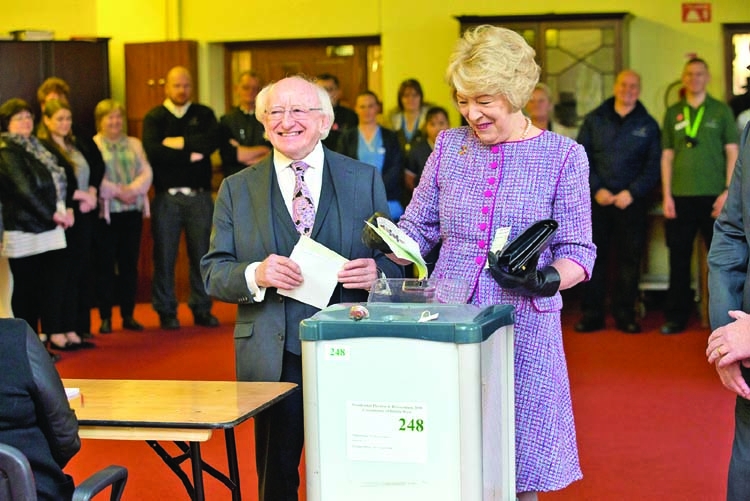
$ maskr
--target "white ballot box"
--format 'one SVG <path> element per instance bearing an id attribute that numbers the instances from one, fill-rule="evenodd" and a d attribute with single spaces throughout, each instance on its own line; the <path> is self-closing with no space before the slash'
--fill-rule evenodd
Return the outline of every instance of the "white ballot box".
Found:
<path id="1" fill-rule="evenodd" d="M 328 307 L 301 323 L 307 488 L 307 501 L 466 501 L 515 500 L 513 357 L 513 307 L 508 305 L 485 307 L 462 304 L 372 302 L 360 305 L 342 304 Z M 350 317 L 352 307 L 365 308 L 370 316 L 357 321 Z"/>

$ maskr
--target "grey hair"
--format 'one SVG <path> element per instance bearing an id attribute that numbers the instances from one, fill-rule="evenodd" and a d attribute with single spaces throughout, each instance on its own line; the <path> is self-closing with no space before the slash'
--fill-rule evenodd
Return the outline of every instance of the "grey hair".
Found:
<path id="1" fill-rule="evenodd" d="M 317 85 L 310 79 L 303 75 L 295 75 L 286 78 L 293 79 L 298 79 L 312 86 L 318 98 L 320 108 L 322 108 L 322 113 L 328 117 L 328 127 L 321 133 L 321 139 L 326 139 L 334 122 L 334 113 L 332 104 L 329 95 L 325 89 Z M 255 114 L 256 118 L 259 122 L 264 123 L 264 118 L 268 105 L 268 97 L 270 92 L 279 81 L 275 81 L 267 85 L 261 90 L 256 98 L 256 103 Z"/>

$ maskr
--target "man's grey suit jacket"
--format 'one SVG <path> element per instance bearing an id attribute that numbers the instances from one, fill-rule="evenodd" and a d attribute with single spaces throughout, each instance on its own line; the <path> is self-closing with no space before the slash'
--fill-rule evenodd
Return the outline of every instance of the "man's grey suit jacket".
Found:
<path id="1" fill-rule="evenodd" d="M 201 262 L 202 277 L 208 294 L 219 300 L 239 304 L 234 334 L 237 379 L 243 381 L 279 381 L 281 370 L 287 321 L 300 321 L 289 314 L 290 308 L 305 306 L 278 294 L 275 288 L 267 289 L 264 301 L 255 302 L 247 286 L 244 273 L 250 263 L 262 261 L 271 254 L 280 254 L 276 231 L 287 231 L 293 223 L 288 211 L 279 209 L 283 203 L 275 176 L 272 154 L 263 161 L 228 177 L 222 182 L 215 205 L 213 226 L 209 250 Z M 361 231 L 367 219 L 376 211 L 388 214 L 388 206 L 381 176 L 374 167 L 325 149 L 325 169 L 323 186 L 312 238 L 323 229 L 329 237 L 338 232 L 337 244 L 328 246 L 348 259 L 375 258 L 378 267 L 389 277 L 401 277 L 403 270 L 380 252 L 365 247 L 361 239 Z M 339 286 L 331 299 L 331 303 L 364 301 L 367 296 L 366 290 L 345 290 Z"/>
<path id="2" fill-rule="evenodd" d="M 728 315 L 728 310 L 742 310 L 750 313 L 750 274 L 748 268 L 748 259 L 750 255 L 750 123 L 745 128 L 740 140 L 740 149 L 730 185 L 728 197 L 721 213 L 715 222 L 713 238 L 708 256 L 709 272 L 709 310 L 712 330 L 734 321 Z"/>

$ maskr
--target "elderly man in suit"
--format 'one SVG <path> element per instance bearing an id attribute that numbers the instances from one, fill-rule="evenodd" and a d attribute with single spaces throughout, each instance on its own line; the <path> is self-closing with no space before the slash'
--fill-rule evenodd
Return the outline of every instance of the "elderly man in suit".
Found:
<path id="1" fill-rule="evenodd" d="M 709 362 L 714 364 L 721 380 L 726 388 L 737 394 L 735 409 L 735 431 L 728 478 L 727 500 L 734 501 L 750 499 L 750 386 L 750 313 L 750 243 L 750 148 L 750 124 L 747 124 L 742 135 L 740 153 L 735 166 L 726 201 L 714 227 L 713 238 L 708 256 L 709 274 L 709 300 L 711 325 L 714 330 L 709 338 L 706 352 Z"/>
<path id="2" fill-rule="evenodd" d="M 207 292 L 217 299 L 239 304 L 234 336 L 237 378 L 243 381 L 285 381 L 300 384 L 300 391 L 260 414 L 255 421 L 256 458 L 260 501 L 296 501 L 299 482 L 298 470 L 303 444 L 303 421 L 300 321 L 316 313 L 319 309 L 279 294 L 302 285 L 304 272 L 289 256 L 303 234 L 349 259 L 337 274 L 337 285 L 328 303 L 364 301 L 370 286 L 382 273 L 390 277 L 402 277 L 402 270 L 379 251 L 369 249 L 361 242 L 361 231 L 365 220 L 376 211 L 387 212 L 388 206 L 381 177 L 375 168 L 331 151 L 321 145 L 333 122 L 331 102 L 324 89 L 301 77 L 295 75 L 265 87 L 256 100 L 256 114 L 273 146 L 273 152 L 261 162 L 228 177 L 222 182 L 215 205 L 214 222 L 209 251 L 202 260 L 202 272 Z"/>

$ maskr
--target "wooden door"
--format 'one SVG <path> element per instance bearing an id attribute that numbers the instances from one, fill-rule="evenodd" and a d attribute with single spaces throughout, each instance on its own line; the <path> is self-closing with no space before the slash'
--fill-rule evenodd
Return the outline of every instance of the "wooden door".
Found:
<path id="1" fill-rule="evenodd" d="M 193 101 L 199 101 L 197 82 L 198 69 L 197 60 L 197 41 L 169 41 L 163 42 L 125 44 L 126 82 L 126 107 L 128 130 L 129 135 L 141 138 L 143 117 L 153 108 L 161 104 L 165 100 L 164 86 L 167 73 L 174 66 L 185 66 L 193 77 Z M 150 302 L 153 271 L 153 241 L 150 220 L 146 219 L 143 226 L 138 271 L 138 284 L 136 296 L 136 302 Z M 181 239 L 175 270 L 175 291 L 179 302 L 187 301 L 190 289 L 189 280 L 189 263 L 183 235 Z"/>
<path id="2" fill-rule="evenodd" d="M 379 45 L 378 38 L 369 38 L 263 42 L 248 42 L 227 44 L 227 70 L 224 74 L 232 76 L 227 80 L 226 95 L 230 101 L 233 96 L 233 85 L 239 72 L 250 69 L 246 67 L 238 67 L 232 64 L 235 54 L 249 53 L 250 57 L 245 58 L 266 83 L 278 80 L 290 75 L 303 74 L 312 78 L 323 73 L 333 74 L 339 79 L 342 92 L 340 100 L 341 104 L 352 107 L 357 94 L 361 91 L 370 88 L 377 92 L 379 85 L 372 88 L 368 64 L 368 48 Z M 226 104 L 231 105 L 231 101 Z"/>
<path id="3" fill-rule="evenodd" d="M 197 41 L 169 41 L 167 42 L 139 43 L 125 44 L 126 109 L 129 134 L 141 138 L 142 121 L 146 113 L 163 102 L 165 98 L 164 87 L 167 72 L 174 66 L 185 66 L 193 76 L 193 101 L 199 101 L 197 74 Z"/>

